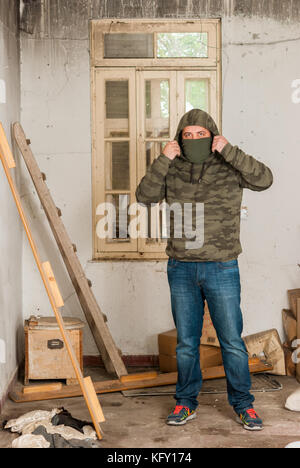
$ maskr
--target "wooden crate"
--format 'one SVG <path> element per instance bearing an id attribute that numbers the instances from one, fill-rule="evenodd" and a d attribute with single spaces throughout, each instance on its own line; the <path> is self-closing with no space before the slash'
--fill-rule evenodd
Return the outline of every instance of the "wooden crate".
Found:
<path id="1" fill-rule="evenodd" d="M 67 384 L 71 385 L 77 382 L 76 376 L 69 356 L 56 321 L 54 317 L 47 317 L 39 318 L 31 317 L 31 319 L 25 321 L 25 385 L 28 385 L 30 380 L 66 380 Z M 83 358 L 82 339 L 84 323 L 80 320 L 71 318 L 65 318 L 64 322 L 70 336 L 72 345 L 78 361 L 83 371 Z"/>

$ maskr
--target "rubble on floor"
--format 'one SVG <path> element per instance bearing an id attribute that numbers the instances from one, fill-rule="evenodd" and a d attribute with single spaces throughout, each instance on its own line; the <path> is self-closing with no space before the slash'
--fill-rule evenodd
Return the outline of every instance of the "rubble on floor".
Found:
<path id="1" fill-rule="evenodd" d="M 17 419 L 11 420 L 4 424 L 4 429 L 14 433 L 20 434 L 20 437 L 14 440 L 12 444 L 12 448 L 100 448 L 95 431 L 90 423 L 73 418 L 71 414 L 63 408 L 56 408 L 50 411 L 33 411 L 22 416 Z"/>

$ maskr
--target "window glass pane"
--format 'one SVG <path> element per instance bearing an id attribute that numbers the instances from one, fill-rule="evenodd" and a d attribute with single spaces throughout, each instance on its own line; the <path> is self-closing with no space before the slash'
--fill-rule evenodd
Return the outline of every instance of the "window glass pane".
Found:
<path id="1" fill-rule="evenodd" d="M 201 109 L 207 112 L 209 111 L 209 87 L 207 79 L 188 79 L 185 83 L 185 111 L 188 112 L 193 109 Z"/>
<path id="2" fill-rule="evenodd" d="M 130 176 L 129 153 L 129 142 L 106 142 L 106 162 L 105 166 L 106 176 L 106 190 L 130 190 Z"/>
<path id="3" fill-rule="evenodd" d="M 157 58 L 178 58 L 182 57 L 191 58 L 208 58 L 208 33 L 159 33 L 157 36 Z"/>
<path id="4" fill-rule="evenodd" d="M 106 230 L 108 234 L 107 233 L 106 241 L 107 243 L 124 241 L 122 242 L 130 242 L 130 238 L 128 232 L 128 227 L 130 223 L 130 217 L 128 214 L 128 210 L 130 202 L 130 195 L 113 195 L 107 195 L 106 198 L 107 207 L 106 205 L 107 212 L 106 216 L 107 222 Z"/>
<path id="5" fill-rule="evenodd" d="M 104 58 L 154 58 L 154 43 L 153 34 L 127 34 L 122 33 L 120 34 L 104 34 Z"/>
<path id="6" fill-rule="evenodd" d="M 166 146 L 167 142 L 146 142 L 146 168 L 148 169 L 152 164 L 155 159 L 162 153 L 165 146 Z"/>
<path id="7" fill-rule="evenodd" d="M 152 208 L 148 207 L 148 212 L 147 210 L 148 218 L 148 237 L 145 243 L 149 245 L 154 245 L 160 243 L 167 243 L 166 235 L 166 214 L 165 209 L 162 205 L 158 205 Z"/>
<path id="8" fill-rule="evenodd" d="M 105 133 L 105 137 L 129 137 L 129 84 L 127 80 L 125 81 L 106 81 L 106 110 Z"/>
<path id="9" fill-rule="evenodd" d="M 170 111 L 169 113 L 170 105 L 169 101 L 170 87 L 169 80 L 153 79 L 145 81 L 145 96 L 146 106 L 145 110 L 146 126 L 146 138 L 160 138 L 169 137 L 170 133 L 169 126 L 170 128 Z"/>

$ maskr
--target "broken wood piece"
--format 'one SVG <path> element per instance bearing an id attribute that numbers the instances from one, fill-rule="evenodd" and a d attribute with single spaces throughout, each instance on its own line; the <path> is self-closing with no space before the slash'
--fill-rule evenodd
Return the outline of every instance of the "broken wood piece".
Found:
<path id="1" fill-rule="evenodd" d="M 154 371 L 153 372 L 134 374 L 130 374 L 125 376 L 121 376 L 120 379 L 120 381 L 124 384 L 128 382 L 133 382 L 143 380 L 148 380 L 154 379 L 158 377 L 158 372 Z"/>
<path id="2" fill-rule="evenodd" d="M 55 383 L 42 385 L 34 386 L 27 386 L 23 387 L 23 392 L 25 395 L 48 392 L 52 392 L 61 391 L 63 386 L 62 383 L 58 382 L 60 383 Z"/>
<path id="3" fill-rule="evenodd" d="M 74 244 L 72 244 L 74 252 L 76 253 L 77 251 L 77 246 Z"/>
<path id="4" fill-rule="evenodd" d="M 29 145 L 31 145 L 31 140 L 30 139 L 26 139 L 26 143 Z"/>
<path id="5" fill-rule="evenodd" d="M 47 179 L 46 174 L 45 173 L 41 173 L 43 181 L 46 181 Z"/>
<path id="6" fill-rule="evenodd" d="M 56 307 L 60 308 L 64 306 L 64 302 L 63 300 L 53 272 L 51 266 L 49 262 L 42 263 L 44 271 L 48 279 L 51 290 L 55 301 Z"/>
<path id="7" fill-rule="evenodd" d="M 91 377 L 86 377 L 84 380 L 90 398 L 93 404 L 95 411 L 98 423 L 100 423 L 105 422 L 105 418 L 96 393 L 92 382 Z"/>

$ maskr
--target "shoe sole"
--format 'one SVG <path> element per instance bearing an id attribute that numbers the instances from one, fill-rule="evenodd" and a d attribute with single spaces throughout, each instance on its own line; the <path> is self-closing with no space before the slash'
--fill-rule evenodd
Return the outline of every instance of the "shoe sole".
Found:
<path id="1" fill-rule="evenodd" d="M 240 418 L 237 417 L 236 421 L 241 425 L 242 425 L 245 430 L 251 431 L 253 432 L 258 431 L 262 431 L 264 429 L 263 426 L 257 426 L 251 427 L 244 424 L 240 419 Z"/>
<path id="2" fill-rule="evenodd" d="M 187 422 L 192 420 L 196 418 L 196 414 L 194 414 L 190 416 L 185 419 L 184 421 L 180 422 L 170 421 L 166 421 L 167 425 L 180 426 L 185 425 Z"/>

